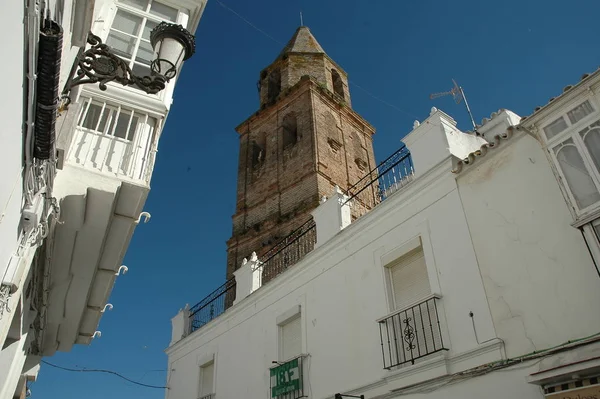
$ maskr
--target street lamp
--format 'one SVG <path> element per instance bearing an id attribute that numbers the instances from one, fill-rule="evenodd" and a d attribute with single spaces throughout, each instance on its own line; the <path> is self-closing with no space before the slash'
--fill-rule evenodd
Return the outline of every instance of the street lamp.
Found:
<path id="1" fill-rule="evenodd" d="M 108 82 L 115 81 L 125 86 L 136 86 L 149 94 L 156 94 L 165 88 L 166 83 L 176 76 L 177 71 L 183 62 L 191 57 L 195 51 L 195 37 L 181 25 L 166 22 L 162 22 L 151 31 L 150 42 L 155 54 L 155 58 L 151 63 L 151 74 L 147 76 L 136 76 L 132 71 L 127 62 L 115 55 L 110 46 L 103 44 L 100 38 L 92 33 L 88 34 L 87 42 L 91 47 L 77 56 L 76 61 L 77 69 L 67 82 L 62 94 L 68 101 L 68 95 L 72 88 L 81 84 L 98 83 L 101 90 L 106 90 Z"/>

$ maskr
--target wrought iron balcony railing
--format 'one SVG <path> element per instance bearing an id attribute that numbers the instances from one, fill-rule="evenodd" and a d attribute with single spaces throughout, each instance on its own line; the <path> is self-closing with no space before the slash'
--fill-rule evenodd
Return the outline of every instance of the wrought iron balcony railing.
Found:
<path id="1" fill-rule="evenodd" d="M 313 250 L 316 243 L 316 228 L 315 221 L 311 218 L 279 242 L 262 257 L 264 259 L 255 270 L 259 272 L 260 280 L 259 286 L 263 285 L 301 260 L 307 254 Z"/>
<path id="2" fill-rule="evenodd" d="M 235 299 L 236 289 L 236 282 L 234 276 L 190 309 L 190 324 L 191 332 L 194 332 L 212 320 L 224 313 L 226 309 L 230 307 Z"/>
<path id="3" fill-rule="evenodd" d="M 388 369 L 408 363 L 414 364 L 416 360 L 441 351 L 448 350 L 444 347 L 441 327 L 439 318 L 437 302 L 439 298 L 434 296 L 416 305 L 396 312 L 378 321 L 379 325 L 384 368 Z"/>
<path id="4" fill-rule="evenodd" d="M 354 206 L 353 215 L 360 217 L 383 201 L 393 193 L 406 185 L 413 179 L 414 171 L 411 155 L 407 147 L 403 146 L 369 172 L 351 187 L 346 191 L 349 197 L 346 202 L 353 201 Z"/>

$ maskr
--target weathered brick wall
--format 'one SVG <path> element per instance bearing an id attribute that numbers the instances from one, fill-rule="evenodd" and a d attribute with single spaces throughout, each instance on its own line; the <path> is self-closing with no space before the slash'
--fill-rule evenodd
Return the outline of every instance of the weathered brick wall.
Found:
<path id="1" fill-rule="evenodd" d="M 327 71 L 325 65 L 325 55 L 321 54 L 290 54 L 287 60 L 288 65 L 286 81 L 285 82 L 286 88 L 291 87 L 300 81 L 301 77 L 305 75 L 308 75 L 312 77 L 322 84 L 327 84 Z"/>
<path id="2" fill-rule="evenodd" d="M 233 219 L 233 237 L 228 243 L 228 275 L 241 264 L 241 260 L 253 251 L 260 252 L 267 249 L 299 224 L 302 216 L 318 205 L 318 194 L 315 170 L 313 134 L 313 123 L 309 89 L 305 89 L 286 94 L 274 105 L 238 128 L 241 136 L 238 175 L 237 209 Z M 282 124 L 285 116 L 292 114 L 296 117 L 297 141 L 291 148 L 283 149 L 283 129 Z M 264 157 L 258 166 L 253 162 L 252 142 L 264 143 Z"/>
<path id="3" fill-rule="evenodd" d="M 348 80 L 346 72 L 343 70 L 330 59 L 326 56 L 324 63 L 326 71 L 327 83 L 327 88 L 332 92 L 334 92 L 331 70 L 334 69 L 338 72 L 342 80 L 343 84 L 344 97 L 343 100 L 347 105 L 347 106 L 351 107 L 351 99 Z"/>
<path id="4" fill-rule="evenodd" d="M 243 257 L 249 257 L 254 250 L 260 256 L 288 234 L 307 220 L 312 210 L 317 207 L 321 196 L 330 196 L 336 184 L 345 191 L 375 166 L 372 142 L 373 128 L 350 108 L 350 100 L 345 72 L 340 69 L 323 54 L 291 54 L 286 58 L 278 60 L 261 74 L 261 110 L 237 128 L 240 135 L 240 152 L 238 174 L 236 213 L 233 217 L 233 236 L 228 242 L 227 276 L 240 267 Z M 281 75 L 281 93 L 275 103 L 268 103 L 268 72 L 277 67 Z M 295 115 L 297 130 L 297 141 L 294 146 L 283 148 L 284 118 Z M 371 208 L 374 201 L 373 191 L 371 187 L 360 194 L 359 202 L 352 212 L 355 217 Z M 331 78 L 331 68 L 336 68 L 343 80 L 346 96 L 344 100 L 333 94 L 333 84 Z"/>

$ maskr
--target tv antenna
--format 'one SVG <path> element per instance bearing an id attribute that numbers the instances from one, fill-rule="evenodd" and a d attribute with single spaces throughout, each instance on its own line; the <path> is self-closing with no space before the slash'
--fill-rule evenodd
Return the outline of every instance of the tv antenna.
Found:
<path id="1" fill-rule="evenodd" d="M 457 105 L 462 101 L 464 101 L 465 106 L 471 120 L 474 130 L 474 131 L 478 136 L 477 127 L 469 106 L 463 89 L 457 83 L 454 79 L 452 79 L 454 86 L 450 91 L 444 92 L 434 93 L 429 96 L 431 100 L 448 95 L 452 95 Z"/>

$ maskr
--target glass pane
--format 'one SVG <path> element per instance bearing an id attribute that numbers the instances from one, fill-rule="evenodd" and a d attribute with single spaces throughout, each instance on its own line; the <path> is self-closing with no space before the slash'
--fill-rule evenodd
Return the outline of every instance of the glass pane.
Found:
<path id="1" fill-rule="evenodd" d="M 121 114 L 120 112 L 113 135 L 120 138 L 127 139 L 127 132 L 129 127 L 129 123 L 131 115 L 131 111 L 121 110 Z"/>
<path id="2" fill-rule="evenodd" d="M 136 61 L 149 65 L 154 58 L 154 53 L 152 48 L 149 42 L 143 41 L 141 41 L 136 56 Z"/>
<path id="3" fill-rule="evenodd" d="M 579 209 L 583 209 L 599 201 L 600 201 L 600 194 L 596 188 L 588 170 L 586 168 L 582 158 L 574 144 L 571 138 L 562 144 L 554 148 L 555 153 L 562 171 L 566 179 L 568 185 L 577 203 Z"/>
<path id="4" fill-rule="evenodd" d="M 556 120 L 544 128 L 544 131 L 547 139 L 550 139 L 554 137 L 567 128 L 567 126 L 566 122 L 563 117 L 561 117 Z"/>
<path id="5" fill-rule="evenodd" d="M 598 171 L 600 171 L 600 128 L 595 128 L 588 132 L 585 136 L 584 141 L 588 151 L 590 154 Z"/>
<path id="6" fill-rule="evenodd" d="M 142 38 L 149 41 L 150 39 L 150 34 L 153 28 L 154 29 L 158 24 L 158 22 L 147 20 L 146 24 L 143 31 Z"/>
<path id="7" fill-rule="evenodd" d="M 167 20 L 172 22 L 176 22 L 178 10 L 169 6 L 160 3 L 154 0 L 151 5 L 150 13 L 162 19 L 163 20 Z"/>
<path id="8" fill-rule="evenodd" d="M 130 6 L 140 10 L 147 10 L 148 2 L 148 0 L 120 0 L 120 3 L 122 3 Z"/>
<path id="9" fill-rule="evenodd" d="M 107 107 L 105 107 L 104 111 L 101 117 L 100 122 L 96 130 L 97 132 L 101 132 L 104 133 L 109 130 L 105 131 L 106 125 L 113 112 L 113 110 Z"/>
<path id="10" fill-rule="evenodd" d="M 106 44 L 110 46 L 114 51 L 118 55 L 128 59 L 131 59 L 136 42 L 136 38 L 125 35 L 117 32 L 111 31 L 107 39 Z"/>
<path id="11" fill-rule="evenodd" d="M 88 111 L 83 122 L 81 126 L 85 128 L 94 130 L 96 128 L 102 108 L 100 105 L 92 103 L 89 107 Z"/>
<path id="12" fill-rule="evenodd" d="M 112 27 L 113 28 L 126 33 L 136 36 L 138 35 L 143 19 L 141 17 L 131 14 L 119 9 L 116 14 L 113 22 Z"/>
<path id="13" fill-rule="evenodd" d="M 585 101 L 585 102 L 576 107 L 572 110 L 567 113 L 568 116 L 572 124 L 576 123 L 582 119 L 586 116 L 590 114 L 594 111 L 589 101 Z"/>

